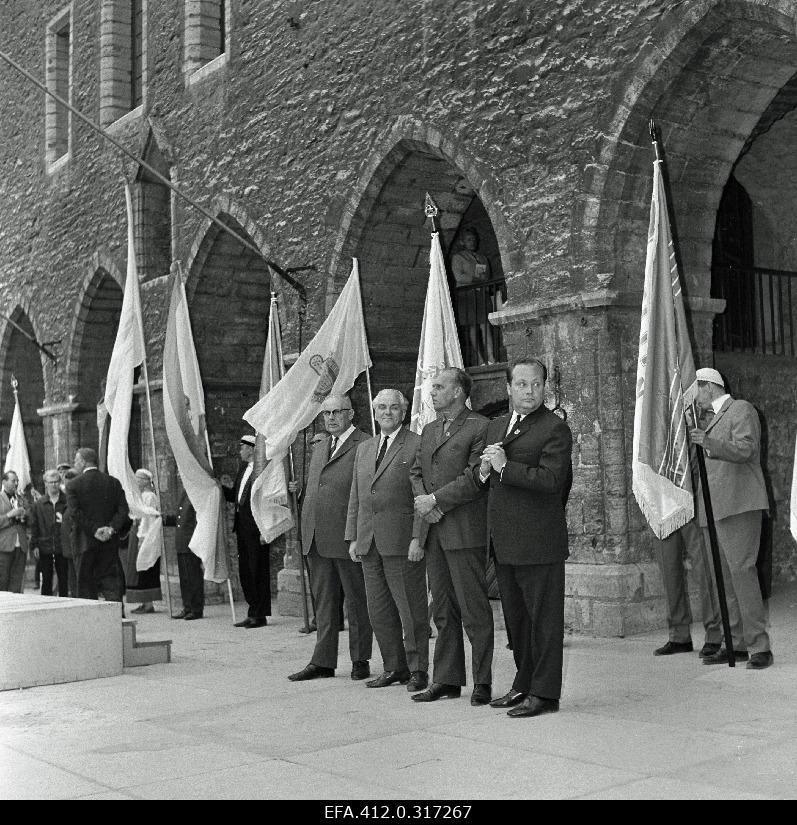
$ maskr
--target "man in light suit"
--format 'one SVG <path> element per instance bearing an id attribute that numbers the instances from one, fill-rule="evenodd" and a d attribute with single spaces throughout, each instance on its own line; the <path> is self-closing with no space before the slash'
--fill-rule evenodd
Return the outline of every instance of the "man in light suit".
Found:
<path id="1" fill-rule="evenodd" d="M 354 411 L 347 396 L 330 396 L 322 403 L 321 412 L 328 436 L 318 435 L 315 439 L 301 511 L 301 519 L 303 552 L 308 558 L 317 625 L 317 640 L 310 663 L 300 671 L 287 677 L 293 682 L 333 676 L 337 666 L 341 597 L 341 588 L 345 597 L 349 622 L 349 647 L 352 663 L 351 678 L 357 680 L 370 676 L 369 662 L 372 652 L 373 632 L 370 624 L 362 565 L 350 558 L 345 537 L 347 511 L 357 446 L 369 439 L 368 435 L 352 425 Z M 290 492 L 297 492 L 296 482 L 290 482 Z"/>
<path id="2" fill-rule="evenodd" d="M 255 478 L 253 472 L 255 441 L 255 435 L 243 435 L 240 440 L 240 450 L 241 466 L 231 487 L 225 483 L 229 477 L 222 477 L 222 491 L 227 501 L 235 505 L 233 528 L 237 541 L 240 583 L 248 606 L 248 614 L 246 618 L 233 625 L 249 629 L 267 626 L 267 618 L 271 612 L 270 545 L 261 543 L 259 529 L 252 514 L 251 501 L 251 489 Z"/>
<path id="3" fill-rule="evenodd" d="M 463 625 L 471 643 L 474 687 L 471 698 L 471 705 L 486 705 L 491 700 L 492 664 L 494 635 L 492 611 L 489 601 L 486 578 L 487 553 L 486 542 L 486 496 L 482 487 L 474 482 L 484 448 L 488 420 L 466 407 L 473 380 L 463 369 L 451 368 L 442 371 L 432 382 L 431 397 L 438 419 L 423 427 L 421 445 L 411 472 L 416 514 L 414 535 L 424 549 L 434 607 L 434 619 L 438 634 L 435 650 L 433 682 L 426 690 L 414 695 L 412 701 L 423 702 L 459 697 L 466 678 Z"/>
<path id="4" fill-rule="evenodd" d="M 67 511 L 73 531 L 73 545 L 76 555 L 77 597 L 96 600 L 101 592 L 107 601 L 122 601 L 124 590 L 123 573 L 119 559 L 119 536 L 130 524 L 126 497 L 120 482 L 115 478 L 97 469 L 97 451 L 84 447 L 77 450 L 73 466 L 81 474 L 69 482 L 66 487 Z"/>
<path id="5" fill-rule="evenodd" d="M 509 693 L 490 703 L 492 707 L 509 708 L 509 717 L 531 717 L 558 711 L 562 679 L 563 651 L 565 560 L 569 554 L 565 507 L 572 476 L 571 460 L 572 436 L 568 425 L 543 405 L 547 368 L 537 359 L 511 364 L 506 371 L 511 413 L 489 422 L 486 437 L 487 445 L 478 471 L 480 483 L 489 485 L 488 514 L 488 536 L 496 561 L 497 579 L 517 672 Z"/>
<path id="6" fill-rule="evenodd" d="M 374 414 L 381 431 L 379 435 L 360 444 L 357 449 L 348 508 L 345 539 L 350 542 L 349 550 L 352 560 L 361 559 L 365 580 L 369 617 L 381 651 L 385 670 L 380 676 L 365 683 L 369 688 L 381 688 L 397 683 L 406 684 L 409 691 L 423 690 L 428 684 L 428 627 L 426 571 L 422 548 L 413 536 L 413 497 L 410 474 L 421 438 L 402 425 L 408 405 L 406 398 L 396 389 L 386 389 L 377 394 L 373 402 Z"/>
<path id="7" fill-rule="evenodd" d="M 704 448 L 707 475 L 725 583 L 734 654 L 737 661 L 748 661 L 747 669 L 765 669 L 774 661 L 766 628 L 767 617 L 761 594 L 756 567 L 763 511 L 768 510 L 768 499 L 760 461 L 760 421 L 755 408 L 747 401 L 731 398 L 718 371 L 710 368 L 697 369 L 698 389 L 697 402 L 705 411 L 713 411 L 714 417 L 705 430 L 693 429 L 690 433 L 692 442 Z M 723 646 L 717 653 L 703 658 L 704 664 L 728 663 L 728 652 Z M 706 545 L 710 542 L 702 493 L 698 496 L 700 524 L 704 529 Z"/>
<path id="8" fill-rule="evenodd" d="M 17 473 L 7 470 L 2 477 L 2 487 L 0 491 L 0 591 L 23 593 L 23 582 L 28 549 L 27 533 L 25 528 L 26 512 L 17 494 L 18 482 Z"/>

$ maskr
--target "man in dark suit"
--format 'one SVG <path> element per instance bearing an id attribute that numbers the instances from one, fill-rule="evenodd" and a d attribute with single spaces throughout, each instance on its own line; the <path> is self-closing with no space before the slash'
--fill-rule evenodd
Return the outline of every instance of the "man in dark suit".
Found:
<path id="1" fill-rule="evenodd" d="M 431 398 L 439 419 L 426 425 L 421 436 L 421 446 L 411 471 L 416 513 L 414 534 L 424 549 L 434 608 L 434 619 L 438 632 L 434 655 L 434 680 L 427 689 L 413 696 L 413 701 L 425 702 L 458 697 L 466 680 L 463 625 L 471 643 L 474 687 L 470 704 L 485 705 L 491 700 L 492 665 L 494 634 L 492 612 L 488 596 L 486 577 L 487 551 L 485 541 L 487 499 L 482 488 L 474 482 L 484 448 L 488 420 L 466 407 L 473 380 L 463 369 L 445 369 L 432 381 Z"/>
<path id="2" fill-rule="evenodd" d="M 318 435 L 315 439 L 301 511 L 301 519 L 303 552 L 308 558 L 317 625 L 317 640 L 310 663 L 303 669 L 287 677 L 293 682 L 333 676 L 337 665 L 341 599 L 341 587 L 345 595 L 349 624 L 349 647 L 352 663 L 351 678 L 357 680 L 369 677 L 373 635 L 368 615 L 367 601 L 362 565 L 350 559 L 345 536 L 347 509 L 357 447 L 370 437 L 352 425 L 353 411 L 350 400 L 345 396 L 329 396 L 322 405 L 321 412 L 328 436 Z M 297 491 L 293 481 L 290 486 L 291 492 Z"/>
<path id="3" fill-rule="evenodd" d="M 253 628 L 267 626 L 267 618 L 271 613 L 270 545 L 261 543 L 260 533 L 251 510 L 251 488 L 255 479 L 253 473 L 255 435 L 244 435 L 240 440 L 240 455 L 242 463 L 232 487 L 222 484 L 222 490 L 227 501 L 235 504 L 233 528 L 237 541 L 240 583 L 248 606 L 248 616 L 235 624 L 236 627 Z"/>
<path id="4" fill-rule="evenodd" d="M 84 447 L 77 450 L 73 467 L 81 474 L 68 482 L 66 490 L 67 510 L 73 531 L 73 546 L 75 557 L 78 597 L 96 600 L 101 592 L 108 601 L 122 601 L 124 590 L 123 574 L 119 558 L 119 534 L 129 526 L 128 505 L 120 482 L 115 478 L 99 470 L 97 466 L 97 454 L 93 449 Z"/>
<path id="5" fill-rule="evenodd" d="M 413 496 L 409 472 L 415 460 L 421 437 L 401 425 L 408 406 L 406 398 L 396 389 L 386 389 L 377 394 L 372 405 L 381 434 L 360 444 L 357 449 L 347 516 L 346 533 L 351 559 L 362 561 L 370 620 L 380 648 L 385 670 L 380 676 L 366 683 L 367 687 L 379 688 L 398 683 L 406 684 L 409 691 L 423 690 L 428 684 L 428 661 L 429 631 L 427 607 L 426 567 L 418 540 L 413 538 Z"/>
<path id="6" fill-rule="evenodd" d="M 164 526 L 175 526 L 175 548 L 177 557 L 180 588 L 183 605 L 182 611 L 172 617 L 176 619 L 195 620 L 203 618 L 204 608 L 204 581 L 202 563 L 198 556 L 190 550 L 189 543 L 196 527 L 196 515 L 195 510 L 182 484 L 179 484 L 177 509 L 174 515 L 165 515 L 163 519 Z"/>
<path id="7" fill-rule="evenodd" d="M 63 516 L 66 509 L 66 494 L 60 489 L 61 477 L 56 469 L 46 471 L 43 475 L 45 494 L 35 501 L 31 513 L 31 530 L 30 545 L 36 558 L 41 562 L 42 568 L 41 594 L 48 596 L 53 595 L 53 572 L 58 578 L 58 596 L 65 597 L 69 594 L 68 567 L 68 559 L 63 555 L 61 539 Z"/>
<path id="8" fill-rule="evenodd" d="M 489 423 L 479 471 L 480 483 L 489 485 L 488 514 L 488 535 L 495 558 L 501 600 L 512 643 L 517 672 L 510 692 L 490 703 L 492 707 L 509 708 L 508 716 L 527 717 L 558 711 L 561 691 L 563 655 L 565 561 L 568 555 L 568 539 L 564 508 L 572 475 L 571 462 L 572 436 L 568 425 L 543 405 L 547 368 L 537 359 L 515 363 L 506 370 L 511 413 Z"/>

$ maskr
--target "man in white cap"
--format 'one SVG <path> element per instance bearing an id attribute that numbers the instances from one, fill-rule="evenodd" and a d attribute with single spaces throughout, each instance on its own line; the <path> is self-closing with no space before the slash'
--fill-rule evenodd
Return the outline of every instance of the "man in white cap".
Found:
<path id="1" fill-rule="evenodd" d="M 767 617 L 760 590 L 756 567 L 763 511 L 768 510 L 768 499 L 760 463 L 760 421 L 755 408 L 747 401 L 732 398 L 726 391 L 724 381 L 717 369 L 703 368 L 697 371 L 698 389 L 697 402 L 701 408 L 715 415 L 704 430 L 694 429 L 690 432 L 691 441 L 704 449 L 708 481 L 726 589 L 731 633 L 736 661 L 748 661 L 747 669 L 764 669 L 774 663 L 766 628 Z M 728 663 L 728 651 L 723 647 L 715 654 L 703 658 L 704 664 Z M 698 497 L 700 523 L 707 547 L 709 542 L 704 504 L 701 493 Z"/>
<path id="2" fill-rule="evenodd" d="M 235 504 L 233 530 L 236 534 L 241 587 L 249 607 L 247 617 L 234 626 L 250 629 L 266 626 L 271 609 L 270 568 L 270 548 L 268 544 L 261 544 L 259 531 L 251 510 L 251 488 L 254 481 L 253 469 L 255 446 L 255 435 L 243 435 L 240 440 L 240 457 L 242 463 L 232 487 L 225 485 L 222 478 L 222 489 L 226 500 Z"/>

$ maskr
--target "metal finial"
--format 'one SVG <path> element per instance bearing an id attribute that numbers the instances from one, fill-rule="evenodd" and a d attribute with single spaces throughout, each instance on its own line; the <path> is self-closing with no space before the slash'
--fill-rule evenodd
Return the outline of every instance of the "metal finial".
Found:
<path id="1" fill-rule="evenodd" d="M 424 211 L 427 218 L 434 218 L 438 216 L 439 212 L 438 207 L 428 192 L 426 191 L 424 203 Z"/>

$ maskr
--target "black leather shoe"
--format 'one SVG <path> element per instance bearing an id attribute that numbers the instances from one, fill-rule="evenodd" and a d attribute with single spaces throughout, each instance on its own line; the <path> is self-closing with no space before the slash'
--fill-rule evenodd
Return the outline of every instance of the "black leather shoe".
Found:
<path id="1" fill-rule="evenodd" d="M 355 661 L 352 663 L 351 680 L 360 680 L 368 678 L 371 675 L 369 663 L 366 661 Z"/>
<path id="2" fill-rule="evenodd" d="M 248 617 L 238 622 L 234 623 L 234 627 L 239 627 L 248 628 L 252 620 Z"/>
<path id="3" fill-rule="evenodd" d="M 726 648 L 722 647 L 717 653 L 702 658 L 703 665 L 727 664 L 729 661 L 728 653 Z M 734 651 L 734 658 L 736 662 L 747 661 L 749 656 L 747 651 Z"/>
<path id="4" fill-rule="evenodd" d="M 461 694 L 461 687 L 453 685 L 438 683 L 433 682 L 428 688 L 417 693 L 411 697 L 412 701 L 419 702 L 430 702 L 445 698 L 459 698 Z"/>
<path id="5" fill-rule="evenodd" d="M 367 688 L 383 688 L 397 683 L 406 684 L 410 679 L 410 673 L 407 669 L 403 671 L 386 671 L 374 679 L 370 680 L 365 683 Z"/>
<path id="6" fill-rule="evenodd" d="M 476 684 L 472 692 L 470 700 L 470 705 L 475 706 L 486 705 L 490 703 L 491 697 L 491 686 L 488 684 Z"/>
<path id="7" fill-rule="evenodd" d="M 517 705 L 526 699 L 526 694 L 512 689 L 502 697 L 493 700 L 489 702 L 490 706 L 494 708 L 508 708 Z"/>
<path id="8" fill-rule="evenodd" d="M 509 710 L 506 715 L 514 718 L 523 717 L 532 717 L 548 713 L 554 713 L 559 711 L 559 701 L 530 695 L 519 705 Z"/>
<path id="9" fill-rule="evenodd" d="M 193 620 L 203 619 L 203 613 L 189 612 L 183 618 L 188 621 Z"/>
<path id="10" fill-rule="evenodd" d="M 746 667 L 748 669 L 758 670 L 767 668 L 774 663 L 774 658 L 771 651 L 766 651 L 762 652 L 758 652 L 751 655 Z"/>
<path id="11" fill-rule="evenodd" d="M 176 619 L 185 619 L 188 614 L 190 611 L 184 609 L 179 613 L 174 615 L 173 614 L 171 618 Z"/>
<path id="12" fill-rule="evenodd" d="M 721 647 L 721 643 L 710 643 L 706 642 L 702 647 L 699 653 L 699 658 L 704 658 L 718 653 Z"/>
<path id="13" fill-rule="evenodd" d="M 250 619 L 248 624 L 247 629 L 257 628 L 267 626 L 268 622 L 266 616 L 261 618 Z"/>
<path id="14" fill-rule="evenodd" d="M 292 681 L 301 681 L 319 678 L 325 678 L 334 677 L 335 669 L 323 667 L 310 663 L 305 668 L 298 672 L 289 675 L 288 679 Z"/>
<path id="15" fill-rule="evenodd" d="M 693 652 L 693 644 L 691 640 L 686 642 L 679 642 L 669 641 L 661 647 L 654 651 L 654 656 L 663 656 L 681 653 L 688 653 Z"/>
<path id="16" fill-rule="evenodd" d="M 411 677 L 407 685 L 407 690 L 410 692 L 416 692 L 425 689 L 429 683 L 427 671 L 413 671 Z"/>

